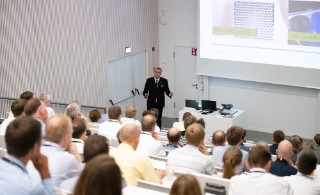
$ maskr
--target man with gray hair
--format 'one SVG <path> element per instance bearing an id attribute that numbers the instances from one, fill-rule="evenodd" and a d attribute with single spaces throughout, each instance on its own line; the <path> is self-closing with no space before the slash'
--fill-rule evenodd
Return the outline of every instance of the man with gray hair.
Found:
<path id="1" fill-rule="evenodd" d="M 48 118 L 49 118 L 55 115 L 55 111 L 52 109 L 51 105 L 52 101 L 50 95 L 46 94 L 47 93 L 43 93 L 41 94 L 39 99 L 43 101 L 46 105 L 46 107 L 48 114 Z"/>
<path id="2" fill-rule="evenodd" d="M 87 118 L 83 116 L 83 114 L 81 112 L 81 106 L 77 100 L 72 101 L 66 108 L 65 111 L 65 115 L 66 115 L 70 117 L 72 121 L 77 118 L 82 118 L 84 121 L 86 126 L 86 130 L 89 130 L 90 126 L 89 128 L 89 122 Z"/>

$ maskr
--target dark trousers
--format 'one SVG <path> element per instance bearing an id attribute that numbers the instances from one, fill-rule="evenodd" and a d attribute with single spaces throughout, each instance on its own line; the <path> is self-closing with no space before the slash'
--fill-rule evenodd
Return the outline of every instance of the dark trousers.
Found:
<path id="1" fill-rule="evenodd" d="M 159 113 L 158 117 L 156 122 L 158 127 L 161 129 L 162 128 L 161 124 L 162 126 L 162 119 L 161 121 L 162 117 L 163 107 L 153 106 L 147 106 L 147 108 L 148 110 L 152 108 L 157 108 Z"/>

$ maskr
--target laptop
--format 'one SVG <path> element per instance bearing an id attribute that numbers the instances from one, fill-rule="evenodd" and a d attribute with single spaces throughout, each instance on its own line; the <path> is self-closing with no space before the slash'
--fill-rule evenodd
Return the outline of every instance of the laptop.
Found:
<path id="1" fill-rule="evenodd" d="M 199 103 L 197 100 L 187 100 L 186 98 L 185 103 L 185 107 L 189 107 L 194 108 L 197 110 L 200 110 Z"/>
<path id="2" fill-rule="evenodd" d="M 219 110 L 216 105 L 216 101 L 206 100 L 201 100 L 202 108 L 202 113 L 204 114 L 211 113 L 215 111 Z"/>

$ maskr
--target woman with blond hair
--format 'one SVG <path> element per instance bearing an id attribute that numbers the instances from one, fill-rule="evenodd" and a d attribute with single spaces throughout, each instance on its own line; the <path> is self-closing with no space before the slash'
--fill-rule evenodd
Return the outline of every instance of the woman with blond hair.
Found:
<path id="1" fill-rule="evenodd" d="M 223 168 L 223 178 L 229 179 L 235 175 L 241 164 L 242 157 L 242 153 L 240 149 L 237 147 L 229 147 L 225 152 L 222 159 L 224 165 Z"/>

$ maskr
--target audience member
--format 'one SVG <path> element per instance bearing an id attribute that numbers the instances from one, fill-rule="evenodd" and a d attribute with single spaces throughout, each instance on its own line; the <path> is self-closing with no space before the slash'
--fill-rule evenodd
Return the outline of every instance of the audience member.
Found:
<path id="1" fill-rule="evenodd" d="M 227 134 L 226 136 L 228 144 L 226 147 L 228 148 L 232 146 L 240 147 L 242 136 L 244 129 L 240 127 L 236 126 L 232 126 L 227 130 Z M 241 174 L 243 172 L 247 170 L 246 167 L 245 163 L 248 158 L 248 152 L 241 150 L 242 154 L 242 158 L 241 165 L 237 172 L 237 174 Z"/>
<path id="2" fill-rule="evenodd" d="M 65 114 L 71 118 L 71 120 L 73 120 L 77 118 L 80 118 L 84 120 L 86 126 L 87 132 L 90 135 L 91 132 L 89 130 L 90 128 L 88 119 L 82 114 L 81 110 L 81 106 L 79 102 L 80 101 L 75 100 L 73 101 L 66 107 Z"/>
<path id="3" fill-rule="evenodd" d="M 277 160 L 274 162 L 272 162 L 270 172 L 271 173 L 278 176 L 288 176 L 297 174 L 297 170 L 296 170 L 295 166 L 291 160 L 291 158 L 293 153 L 292 149 L 292 145 L 288 140 L 284 140 L 280 142 L 278 148 L 276 152 L 277 154 Z"/>
<path id="4" fill-rule="evenodd" d="M 191 116 L 192 114 L 189 112 L 185 112 L 182 117 L 182 121 L 178 122 L 174 122 L 173 125 L 173 127 L 177 128 L 181 131 L 185 131 L 184 125 L 184 121 L 187 116 Z"/>
<path id="5" fill-rule="evenodd" d="M 96 156 L 97 156 L 100 154 L 109 154 L 109 146 L 107 140 L 104 136 L 97 135 L 93 135 L 89 137 L 88 138 L 84 144 L 84 153 L 83 151 L 84 161 L 87 163 Z M 63 181 L 60 186 L 63 189 L 73 192 L 75 185 L 79 178 L 79 175 L 76 175 L 76 176 L 69 179 Z"/>
<path id="6" fill-rule="evenodd" d="M 123 175 L 125 178 L 128 185 L 137 186 L 137 179 L 140 179 L 152 182 L 160 183 L 161 179 L 164 175 L 164 171 L 155 171 L 148 156 L 142 154 L 135 151 L 138 147 L 140 136 L 140 131 L 136 125 L 126 124 L 120 130 L 119 136 L 122 143 L 116 148 L 110 151 L 110 155 L 114 157 L 121 170 Z"/>
<path id="7" fill-rule="evenodd" d="M 256 146 L 261 146 L 265 148 L 269 153 L 270 151 L 269 150 L 269 146 L 267 142 L 265 141 L 258 141 L 256 144 Z"/>
<path id="8" fill-rule="evenodd" d="M 214 147 L 213 146 L 212 153 L 212 158 L 215 167 L 221 168 L 223 167 L 223 163 L 222 158 L 227 148 L 225 147 L 226 141 L 226 135 L 223 130 L 218 130 L 214 132 L 212 138 L 212 143 Z"/>
<path id="9" fill-rule="evenodd" d="M 229 147 L 225 152 L 222 159 L 223 163 L 223 178 L 229 179 L 234 176 L 241 165 L 242 155 L 242 154 L 241 150 L 237 147 Z"/>
<path id="10" fill-rule="evenodd" d="M 26 116 L 30 116 L 40 123 L 41 124 L 42 136 L 44 137 L 45 134 L 46 124 L 45 124 L 47 120 L 48 116 L 48 112 L 47 112 L 45 103 L 38 99 L 34 98 L 29 100 L 28 100 L 24 108 L 24 112 Z"/>
<path id="11" fill-rule="evenodd" d="M 196 123 L 200 124 L 204 129 L 205 127 L 205 122 L 203 118 L 199 118 L 201 119 L 198 119 Z"/>
<path id="12" fill-rule="evenodd" d="M 27 101 L 23 99 L 19 99 L 14 101 L 13 101 L 11 105 L 11 112 L 12 112 L 14 117 L 11 117 L 6 119 L 1 123 L 0 128 L 0 135 L 5 135 L 7 126 L 15 119 L 22 115 L 24 115 L 24 107 Z"/>
<path id="13" fill-rule="evenodd" d="M 99 122 L 101 118 L 101 112 L 99 111 L 100 110 L 94 109 L 90 111 L 89 115 L 89 119 L 90 119 L 92 123 L 99 123 Z"/>
<path id="14" fill-rule="evenodd" d="M 76 148 L 71 141 L 73 129 L 72 128 L 72 124 L 70 118 L 64 115 L 57 115 L 48 119 L 46 129 L 46 134 L 45 136 L 46 140 L 43 144 L 41 148 L 41 152 L 48 157 L 49 169 L 52 175 L 53 182 L 55 187 L 58 187 L 62 181 L 66 179 L 71 178 L 77 175 L 82 171 L 82 167 L 81 158 Z"/>
<path id="15" fill-rule="evenodd" d="M 181 131 L 181 137 L 180 141 L 184 144 L 186 144 L 185 135 L 185 134 L 187 127 L 194 123 L 198 122 L 197 121 L 196 117 L 192 115 L 187 115 L 189 116 L 186 116 L 183 122 L 184 122 L 184 127 L 185 131 Z"/>
<path id="16" fill-rule="evenodd" d="M 202 194 L 202 189 L 201 191 L 199 183 L 197 180 L 193 175 L 187 174 L 181 174 L 174 182 L 170 190 L 170 195 L 198 195 Z"/>
<path id="17" fill-rule="evenodd" d="M 33 92 L 29 91 L 26 91 L 21 94 L 20 95 L 20 99 L 23 99 L 27 101 L 33 98 Z M 12 112 L 13 111 L 10 111 L 8 117 L 6 118 L 15 118 Z"/>
<path id="18" fill-rule="evenodd" d="M 187 145 L 183 147 L 173 150 L 168 154 L 167 162 L 167 166 L 172 168 L 177 171 L 186 173 L 187 172 L 194 172 L 206 174 L 211 175 L 213 174 L 214 166 L 212 159 L 208 156 L 208 152 L 204 144 L 205 131 L 201 125 L 195 123 L 189 126 L 186 131 L 185 138 L 186 136 Z"/>
<path id="19" fill-rule="evenodd" d="M 117 105 L 111 105 L 108 110 L 108 114 L 109 118 L 108 121 L 101 123 L 99 127 L 99 131 L 98 134 L 110 139 L 115 139 L 117 138 L 117 134 L 119 130 L 122 126 L 121 121 L 121 108 Z"/>
<path id="20" fill-rule="evenodd" d="M 159 113 L 158 109 L 156 108 L 152 108 L 148 111 L 150 111 L 150 114 L 154 116 L 156 120 L 156 123 L 158 121 Z M 158 124 L 156 124 L 155 132 L 160 132 L 160 126 L 159 128 Z"/>
<path id="21" fill-rule="evenodd" d="M 281 130 L 277 130 L 273 132 L 273 143 L 269 148 L 269 152 L 270 150 L 271 154 L 276 155 L 276 151 L 278 148 L 279 143 L 284 140 L 285 136 L 283 131 Z"/>
<path id="22" fill-rule="evenodd" d="M 297 153 L 299 153 L 304 149 L 308 148 L 314 150 L 313 143 L 304 142 L 302 143 L 301 144 L 298 149 Z"/>
<path id="23" fill-rule="evenodd" d="M 294 165 L 295 163 L 296 165 L 297 157 L 297 153 L 300 146 L 302 142 L 301 141 L 299 138 L 300 137 L 292 136 L 289 140 L 292 145 L 293 154 L 291 158 L 291 159 Z"/>
<path id="24" fill-rule="evenodd" d="M 113 158 L 104 154 L 102 154 L 97 156 L 90 160 L 81 174 L 77 183 L 74 190 L 74 195 L 95 195 L 99 194 L 122 195 L 122 185 L 121 172 L 118 166 Z"/>
<path id="25" fill-rule="evenodd" d="M 26 91 L 20 94 L 20 99 L 25 99 L 27 101 L 31 99 L 33 99 L 34 94 L 32 94 L 34 93 L 30 91 Z"/>
<path id="26" fill-rule="evenodd" d="M 123 125 L 126 124 L 134 124 L 138 126 L 140 130 L 141 128 L 141 123 L 137 120 L 136 119 L 137 109 L 134 105 L 130 105 L 126 108 L 125 113 L 125 117 L 122 118 L 121 121 Z"/>
<path id="27" fill-rule="evenodd" d="M 170 128 L 167 133 L 167 137 L 169 142 L 166 146 L 163 146 L 164 150 L 167 151 L 171 151 L 180 147 L 179 143 L 180 141 L 180 135 L 181 137 L 180 130 L 177 128 L 173 128 L 175 127 L 171 128 Z"/>
<path id="28" fill-rule="evenodd" d="M 232 177 L 230 181 L 229 195 L 254 195 L 258 194 L 261 195 L 282 194 L 291 195 L 293 194 L 293 190 L 286 180 L 268 173 L 271 165 L 271 154 L 262 146 L 255 146 L 250 150 L 249 155 L 247 163 L 246 161 L 247 166 L 250 170 L 249 174 L 244 174 Z"/>
<path id="29" fill-rule="evenodd" d="M 243 129 L 243 132 L 241 140 L 240 149 L 245 151 L 249 152 L 249 148 L 244 145 L 245 142 L 246 144 L 246 134 L 247 136 L 246 130 Z"/>
<path id="30" fill-rule="evenodd" d="M 51 105 L 52 101 L 50 95 L 43 93 L 41 94 L 39 99 L 43 101 L 45 103 L 48 114 L 48 118 L 53 116 L 55 115 L 55 111 L 52 109 Z"/>
<path id="31" fill-rule="evenodd" d="M 316 134 L 314 137 L 313 142 L 314 151 L 315 151 L 317 158 L 317 164 L 320 164 L 320 134 Z"/>
<path id="32" fill-rule="evenodd" d="M 294 195 L 295 194 L 305 195 L 303 194 L 311 195 L 319 195 L 320 193 L 320 183 L 314 179 L 311 175 L 316 168 L 317 164 L 317 157 L 315 153 L 312 149 L 304 149 L 299 153 L 297 163 L 298 171 L 297 175 L 292 175 L 288 177 L 284 177 L 289 183 L 292 187 L 294 191 Z"/>
<path id="33" fill-rule="evenodd" d="M 72 122 L 73 129 L 72 138 L 72 142 L 76 147 L 79 153 L 83 155 L 84 143 L 87 140 L 86 129 L 87 131 L 86 126 L 84 120 L 80 118 L 75 118 Z"/>
<path id="34" fill-rule="evenodd" d="M 0 161 L 0 184 L 1 194 L 50 194 L 54 195 L 55 193 L 50 176 L 48 165 L 47 157 L 40 153 L 41 141 L 41 127 L 39 123 L 27 116 L 21 116 L 9 124 L 5 137 L 6 144 L 8 153 Z M 32 161 L 37 171 L 40 175 L 42 182 L 34 182 L 30 177 L 26 168 L 26 166 L 29 160 Z"/>
<path id="35" fill-rule="evenodd" d="M 156 124 L 156 120 L 153 115 L 147 115 L 142 118 L 141 124 L 142 132 L 140 136 L 140 140 L 136 151 L 147 155 L 154 155 L 165 156 L 165 153 L 161 144 L 160 139 L 155 131 Z"/>

